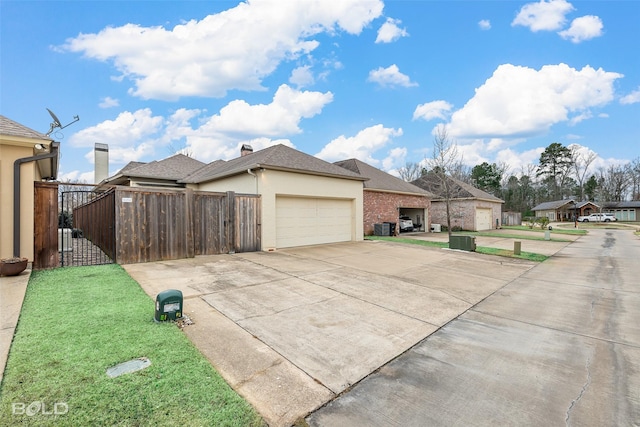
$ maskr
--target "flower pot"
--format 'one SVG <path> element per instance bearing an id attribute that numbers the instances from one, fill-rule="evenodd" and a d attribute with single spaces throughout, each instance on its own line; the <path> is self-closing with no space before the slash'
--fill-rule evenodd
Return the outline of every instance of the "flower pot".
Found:
<path id="1" fill-rule="evenodd" d="M 28 259 L 26 258 L 9 258 L 0 260 L 0 276 L 13 276 L 18 275 L 24 271 L 27 267 Z"/>

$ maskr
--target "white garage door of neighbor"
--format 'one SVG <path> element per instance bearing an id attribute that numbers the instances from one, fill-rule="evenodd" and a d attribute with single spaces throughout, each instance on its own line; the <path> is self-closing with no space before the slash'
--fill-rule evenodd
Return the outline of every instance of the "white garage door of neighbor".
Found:
<path id="1" fill-rule="evenodd" d="M 476 208 L 476 231 L 487 230 L 492 229 L 492 209 Z"/>
<path id="2" fill-rule="evenodd" d="M 276 197 L 276 246 L 280 248 L 319 244 L 348 241 L 352 241 L 352 227 L 353 223 L 352 204 L 350 200 L 308 198 Z"/>

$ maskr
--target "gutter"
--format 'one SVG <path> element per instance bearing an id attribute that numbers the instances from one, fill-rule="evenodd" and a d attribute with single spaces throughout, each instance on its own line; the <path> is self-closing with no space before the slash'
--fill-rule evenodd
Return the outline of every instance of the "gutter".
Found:
<path id="1" fill-rule="evenodd" d="M 57 158 L 59 154 L 59 142 L 51 142 L 51 151 L 48 153 L 16 159 L 14 163 L 14 181 L 13 226 L 13 249 L 14 257 L 20 257 L 20 205 L 20 166 L 24 163 L 28 163 L 41 160 L 53 158 Z M 51 171 L 55 173 L 57 178 L 57 171 Z"/>

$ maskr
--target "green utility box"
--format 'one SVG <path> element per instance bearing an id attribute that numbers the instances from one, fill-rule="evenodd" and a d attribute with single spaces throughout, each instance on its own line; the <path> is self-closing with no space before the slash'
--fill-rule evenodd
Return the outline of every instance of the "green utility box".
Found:
<path id="1" fill-rule="evenodd" d="M 181 291 L 171 289 L 159 293 L 156 298 L 156 304 L 154 320 L 158 322 L 178 319 L 182 317 L 183 309 L 183 296 Z"/>
<path id="2" fill-rule="evenodd" d="M 456 249 L 468 251 L 475 251 L 476 249 L 475 237 L 471 236 L 455 236 L 451 235 L 449 242 L 449 249 Z"/>

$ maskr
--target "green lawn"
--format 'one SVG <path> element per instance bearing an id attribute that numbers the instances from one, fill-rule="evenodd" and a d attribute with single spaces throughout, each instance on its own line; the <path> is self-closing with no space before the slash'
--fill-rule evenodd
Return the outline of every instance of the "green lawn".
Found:
<path id="1" fill-rule="evenodd" d="M 529 252 L 523 252 L 519 255 L 514 255 L 513 251 L 508 250 L 477 246 L 476 248 L 476 252 L 490 255 L 494 255 L 512 258 L 524 259 L 537 262 L 541 262 L 548 259 L 548 256 Z M 399 243 L 416 245 L 429 247 L 448 248 L 450 243 L 446 242 L 437 242 L 406 238 L 402 238 L 389 236 L 367 236 L 366 240 L 378 240 Z M 454 233 L 457 234 L 467 234 L 465 233 Z"/>
<path id="2" fill-rule="evenodd" d="M 49 425 L 86 426 L 90 425 L 153 426 L 263 426 L 263 421 L 251 406 L 232 390 L 175 324 L 154 322 L 154 302 L 119 265 L 64 268 L 32 273 L 0 392 L 0 426 L 26 425 L 43 426 Z M 143 370 L 113 378 L 106 376 L 107 368 L 138 357 L 148 357 L 152 365 Z M 45 414 L 36 402 L 44 402 Z M 27 415 L 29 409 L 35 414 Z"/>

